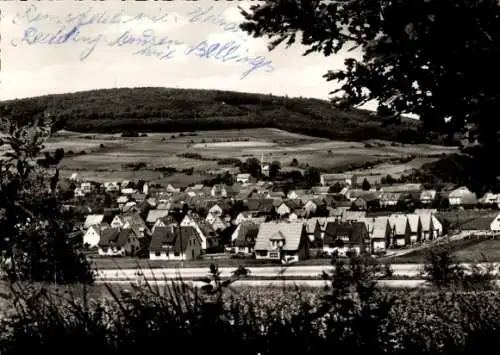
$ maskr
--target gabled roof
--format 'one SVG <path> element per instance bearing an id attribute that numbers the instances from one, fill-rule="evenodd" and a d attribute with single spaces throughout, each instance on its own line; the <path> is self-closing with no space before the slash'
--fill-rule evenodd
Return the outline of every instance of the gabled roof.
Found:
<path id="1" fill-rule="evenodd" d="M 92 215 L 87 215 L 83 226 L 84 229 L 87 229 L 93 225 L 96 225 L 102 223 L 104 219 L 104 214 L 90 214 Z"/>
<path id="2" fill-rule="evenodd" d="M 302 202 L 301 200 L 287 199 L 289 200 L 285 200 L 280 203 L 279 203 L 278 207 L 284 204 L 292 210 L 292 211 L 298 209 L 302 207 Z"/>
<path id="3" fill-rule="evenodd" d="M 371 238 L 376 239 L 385 239 L 387 234 L 387 228 L 390 228 L 389 219 L 389 217 L 381 216 L 374 218 L 373 226 L 373 230 L 371 236 Z"/>
<path id="4" fill-rule="evenodd" d="M 259 229 L 259 225 L 251 221 L 245 221 L 238 226 L 235 232 L 237 235 L 234 241 L 234 245 L 237 247 L 243 247 L 254 246 L 256 238 L 258 234 Z"/>
<path id="5" fill-rule="evenodd" d="M 405 235 L 407 231 L 408 219 L 406 215 L 400 214 L 393 214 L 389 216 L 389 222 L 391 227 L 396 235 Z"/>
<path id="6" fill-rule="evenodd" d="M 173 224 L 177 225 L 178 223 L 176 219 L 171 215 L 170 215 L 163 217 L 159 218 L 156 222 L 160 221 L 165 225 Z"/>
<path id="7" fill-rule="evenodd" d="M 329 244 L 334 242 L 339 236 L 348 236 L 349 242 L 354 243 L 363 243 L 363 236 L 367 234 L 366 226 L 364 222 L 352 222 L 348 223 L 342 222 L 330 222 L 327 226 L 325 231 L 324 240 L 323 238 L 325 244 Z"/>
<path id="8" fill-rule="evenodd" d="M 117 243 L 119 237 L 121 232 L 121 228 L 109 228 L 101 230 L 100 235 L 100 239 L 98 245 L 101 247 L 106 247 L 110 245 L 112 243 Z"/>
<path id="9" fill-rule="evenodd" d="M 432 215 L 429 213 L 425 213 L 423 214 L 419 214 L 421 222 L 423 232 L 430 232 L 432 228 Z"/>
<path id="10" fill-rule="evenodd" d="M 260 225 L 258 234 L 256 239 L 255 250 L 270 250 L 272 247 L 271 242 L 271 238 L 279 232 L 284 236 L 285 240 L 282 250 L 287 251 L 295 251 L 299 249 L 302 233 L 305 227 L 302 222 L 293 223 L 279 222 L 271 222 L 267 223 L 263 223 Z"/>
<path id="11" fill-rule="evenodd" d="M 133 213 L 129 214 L 124 214 L 122 217 L 124 222 L 128 222 L 129 223 L 131 227 L 146 228 L 148 228 L 147 227 L 144 221 L 138 213 Z"/>
<path id="12" fill-rule="evenodd" d="M 364 211 L 344 211 L 344 213 L 342 215 L 342 221 L 355 221 L 365 217 L 366 216 L 366 212 Z"/>
<path id="13" fill-rule="evenodd" d="M 264 199 L 248 199 L 247 205 L 250 211 L 257 211 L 265 213 L 271 213 L 274 207 L 273 204 L 274 201 L 272 199 L 268 199 L 262 198 Z"/>
<path id="14" fill-rule="evenodd" d="M 315 232 L 316 231 L 316 227 L 320 227 L 318 220 L 319 219 L 309 219 L 304 222 L 304 223 L 306 227 L 306 232 L 309 234 L 311 234 Z"/>
<path id="15" fill-rule="evenodd" d="M 185 251 L 191 239 L 195 238 L 199 241 L 197 231 L 192 227 L 187 227 L 169 226 L 167 227 L 160 227 L 156 228 L 152 236 L 152 237 L 149 249 L 152 252 L 159 252 L 165 250 L 170 250 L 174 252 L 181 253 Z"/>
<path id="16" fill-rule="evenodd" d="M 374 223 L 375 222 L 374 218 L 370 217 L 364 217 L 357 220 L 360 222 L 361 222 L 365 223 L 368 233 L 371 234 L 373 233 Z"/>
<path id="17" fill-rule="evenodd" d="M 169 211 L 167 210 L 159 210 L 155 209 L 149 211 L 146 220 L 146 222 L 150 223 L 154 223 L 159 219 L 165 217 L 169 214 Z"/>
<path id="18" fill-rule="evenodd" d="M 419 222 L 421 222 L 420 217 L 418 214 L 408 214 L 405 216 L 407 216 L 410 227 L 411 234 L 412 233 L 417 233 L 418 231 Z"/>

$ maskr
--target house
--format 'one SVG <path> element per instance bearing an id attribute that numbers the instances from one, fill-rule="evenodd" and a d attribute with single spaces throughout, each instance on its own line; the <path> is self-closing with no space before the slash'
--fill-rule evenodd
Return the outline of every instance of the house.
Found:
<path id="1" fill-rule="evenodd" d="M 388 186 L 384 186 L 379 190 L 385 193 L 416 193 L 418 192 L 420 194 L 423 188 L 421 183 L 404 183 L 402 184 L 395 184 Z"/>
<path id="2" fill-rule="evenodd" d="M 119 186 L 118 182 L 114 181 L 115 182 L 104 182 L 104 188 L 106 192 L 117 192 L 120 190 L 120 186 Z"/>
<path id="3" fill-rule="evenodd" d="M 99 224 L 94 224 L 89 227 L 85 232 L 83 235 L 83 245 L 87 248 L 93 248 L 99 245 L 101 231 L 104 229 L 110 228 L 109 224 L 105 223 L 101 223 Z"/>
<path id="4" fill-rule="evenodd" d="M 272 199 L 262 198 L 258 199 L 248 199 L 247 203 L 248 209 L 251 214 L 255 216 L 264 216 L 271 215 L 274 213 L 275 209 Z"/>
<path id="5" fill-rule="evenodd" d="M 392 237 L 391 246 L 394 247 L 403 247 L 409 245 L 411 242 L 410 237 L 411 231 L 408 219 L 406 215 L 402 214 L 393 214 L 389 216 L 389 221 L 392 233 Z"/>
<path id="6" fill-rule="evenodd" d="M 401 193 L 395 192 L 389 192 L 385 193 L 385 192 L 380 194 L 379 199 L 380 207 L 382 208 L 395 207 L 402 198 L 403 197 Z"/>
<path id="7" fill-rule="evenodd" d="M 93 191 L 93 187 L 92 183 L 88 182 L 82 182 L 80 186 L 81 191 L 85 194 L 88 194 L 92 192 Z"/>
<path id="8" fill-rule="evenodd" d="M 357 180 L 356 175 L 350 174 L 321 174 L 320 177 L 320 182 L 321 186 L 332 186 L 338 183 L 342 185 L 347 185 L 351 186 L 356 184 Z"/>
<path id="9" fill-rule="evenodd" d="M 246 220 L 250 219 L 252 217 L 252 213 L 249 211 L 243 211 L 239 213 L 233 221 L 234 226 L 235 225 L 238 225 L 245 221 Z"/>
<path id="10" fill-rule="evenodd" d="M 331 186 L 316 186 L 314 187 L 312 187 L 311 190 L 312 194 L 317 196 L 326 195 L 330 193 Z"/>
<path id="11" fill-rule="evenodd" d="M 178 223 L 176 219 L 172 216 L 169 215 L 158 219 L 154 224 L 151 229 L 151 230 L 153 233 L 155 229 L 159 227 L 166 227 L 170 225 L 178 225 Z"/>
<path id="12" fill-rule="evenodd" d="M 364 222 L 335 222 L 327 224 L 323 240 L 323 251 L 331 255 L 347 256 L 349 252 L 353 252 L 358 255 L 369 250 L 369 245 L 370 239 L 368 231 Z"/>
<path id="13" fill-rule="evenodd" d="M 137 190 L 133 188 L 128 188 L 126 187 L 121 189 L 121 193 L 124 195 L 132 195 L 138 192 L 137 191 Z"/>
<path id="14" fill-rule="evenodd" d="M 300 200 L 287 200 L 280 203 L 279 204 L 276 210 L 276 213 L 281 216 L 284 216 L 289 215 L 296 210 L 302 208 L 301 204 L 302 204 Z"/>
<path id="15" fill-rule="evenodd" d="M 139 238 L 143 238 L 149 231 L 147 226 L 143 219 L 142 219 L 138 213 L 133 213 L 129 214 L 124 214 L 115 216 L 110 224 L 112 228 L 134 229 L 136 232 Z"/>
<path id="16" fill-rule="evenodd" d="M 171 194 L 173 193 L 180 192 L 180 188 L 175 188 L 172 184 L 168 184 L 165 189 L 167 193 Z"/>
<path id="17" fill-rule="evenodd" d="M 240 212 L 237 217 L 233 220 L 233 224 L 236 225 L 238 225 L 245 221 L 249 220 L 254 222 L 257 223 L 261 223 L 265 222 L 266 218 L 267 217 L 255 217 L 248 211 L 242 211 L 244 212 Z"/>
<path id="18" fill-rule="evenodd" d="M 77 188 L 74 189 L 74 196 L 77 197 L 84 197 L 85 195 L 85 194 L 81 189 L 77 187 Z"/>
<path id="19" fill-rule="evenodd" d="M 391 230 L 391 226 L 389 221 L 389 217 L 381 216 L 373 218 L 373 225 L 370 237 L 371 245 L 371 252 L 376 253 L 385 250 L 389 247 L 391 240 L 392 235 Z"/>
<path id="20" fill-rule="evenodd" d="M 218 240 L 216 232 L 211 225 L 204 220 L 198 215 L 194 213 L 186 215 L 183 219 L 180 224 L 183 227 L 192 227 L 196 230 L 200 237 L 201 241 L 202 250 L 213 248 L 218 246 Z"/>
<path id="21" fill-rule="evenodd" d="M 493 219 L 490 224 L 490 229 L 494 234 L 500 233 L 500 213 L 493 218 Z"/>
<path id="22" fill-rule="evenodd" d="M 290 190 L 286 196 L 287 199 L 301 199 L 301 197 L 307 194 L 307 190 L 302 189 L 300 190 Z"/>
<path id="23" fill-rule="evenodd" d="M 306 216 L 311 216 L 315 214 L 320 208 L 321 207 L 325 207 L 326 209 L 326 203 L 324 200 L 318 199 L 310 199 L 304 204 L 303 209 L 305 210 Z"/>
<path id="24" fill-rule="evenodd" d="M 234 249 L 235 253 L 249 254 L 253 252 L 257 235 L 259 230 L 259 224 L 252 221 L 244 221 L 236 228 L 231 237 L 232 244 Z"/>
<path id="25" fill-rule="evenodd" d="M 202 184 L 196 184 L 196 185 L 188 187 L 185 189 L 185 193 L 190 196 L 192 197 L 197 196 L 203 196 L 203 189 L 206 187 Z"/>
<path id="26" fill-rule="evenodd" d="M 102 256 L 133 256 L 139 250 L 140 246 L 139 238 L 133 229 L 111 228 L 101 229 L 100 240 L 98 244 L 98 254 Z"/>
<path id="27" fill-rule="evenodd" d="M 129 197 L 124 195 L 122 195 L 118 197 L 116 201 L 119 206 L 120 207 L 121 207 L 126 204 L 129 200 Z"/>
<path id="28" fill-rule="evenodd" d="M 454 190 L 449 193 L 448 198 L 450 206 L 469 206 L 477 204 L 478 202 L 476 194 L 471 192 L 467 187 L 463 186 Z"/>
<path id="29" fill-rule="evenodd" d="M 423 190 L 420 195 L 420 200 L 421 204 L 426 205 L 428 205 L 434 202 L 436 198 L 437 194 L 437 191 L 435 190 Z"/>
<path id="30" fill-rule="evenodd" d="M 256 259 L 285 260 L 289 258 L 296 261 L 305 259 L 309 257 L 309 239 L 307 235 L 306 229 L 303 223 L 270 222 L 260 224 L 255 244 L 255 255 Z"/>
<path id="31" fill-rule="evenodd" d="M 318 219 L 309 219 L 305 221 L 304 222 L 304 223 L 306 227 L 306 231 L 310 241 L 313 244 L 317 244 L 321 242 L 322 238 L 321 239 L 322 234 L 321 227 L 319 223 Z"/>
<path id="32" fill-rule="evenodd" d="M 219 217 L 215 215 L 213 219 L 211 219 L 211 222 L 207 220 L 207 221 L 215 231 L 222 230 L 226 229 L 227 227 L 226 223 Z"/>
<path id="33" fill-rule="evenodd" d="M 368 209 L 368 205 L 367 201 L 360 197 L 353 201 L 352 205 L 353 209 L 358 210 L 366 211 Z"/>
<path id="34" fill-rule="evenodd" d="M 412 213 L 414 214 L 407 214 L 406 216 L 408 219 L 410 230 L 411 235 L 410 236 L 410 243 L 412 244 L 421 241 L 422 235 L 422 225 L 420 215 Z"/>
<path id="35" fill-rule="evenodd" d="M 241 173 L 236 175 L 236 180 L 238 183 L 246 184 L 250 182 L 251 180 L 251 175 L 247 173 Z"/>
<path id="36" fill-rule="evenodd" d="M 158 219 L 168 216 L 169 212 L 169 210 L 156 209 L 152 209 L 151 211 L 150 209 L 146 218 L 146 223 L 152 225 L 154 225 Z"/>
<path id="37" fill-rule="evenodd" d="M 419 213 L 415 211 L 420 217 L 421 224 L 422 228 L 422 235 L 421 239 L 424 241 L 429 241 L 435 239 L 433 238 L 438 236 L 436 234 L 435 236 L 433 221 L 433 215 L 430 213 Z"/>
<path id="38" fill-rule="evenodd" d="M 226 198 L 236 196 L 239 190 L 236 185 L 215 184 L 211 189 L 210 194 L 212 197 L 221 198 Z"/>
<path id="39" fill-rule="evenodd" d="M 208 213 L 212 214 L 217 217 L 219 217 L 223 215 L 225 211 L 223 210 L 226 209 L 227 211 L 227 206 L 224 205 L 219 203 L 215 203 L 213 206 L 208 209 Z M 224 206 L 225 208 L 221 207 Z"/>
<path id="40" fill-rule="evenodd" d="M 201 241 L 196 230 L 192 227 L 180 227 L 172 225 L 165 227 L 159 227 L 154 230 L 149 248 L 149 258 L 152 260 L 195 260 L 200 258 L 202 252 Z"/>
<path id="41" fill-rule="evenodd" d="M 87 215 L 83 226 L 83 229 L 86 230 L 92 226 L 94 225 L 98 225 L 104 221 L 104 214 L 89 214 L 91 215 Z"/>

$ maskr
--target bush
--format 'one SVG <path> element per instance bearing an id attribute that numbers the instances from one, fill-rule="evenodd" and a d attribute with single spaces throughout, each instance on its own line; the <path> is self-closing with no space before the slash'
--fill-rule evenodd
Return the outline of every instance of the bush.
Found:
<path id="1" fill-rule="evenodd" d="M 121 137 L 134 137 L 132 138 L 140 137 L 140 134 L 138 132 L 134 131 L 126 131 L 121 134 Z"/>
<path id="2" fill-rule="evenodd" d="M 143 281 L 139 273 L 136 287 L 132 285 L 120 292 L 107 284 L 108 301 L 97 295 L 98 289 L 87 287 L 73 287 L 69 293 L 43 286 L 13 284 L 10 292 L 1 295 L 11 312 L 1 320 L 4 331 L 0 340 L 0 350 L 4 354 L 26 354 L 35 352 L 53 353 L 63 349 L 78 349 L 80 353 L 142 354 L 146 351 L 153 351 L 166 344 L 173 349 L 181 348 L 188 353 L 199 351 L 199 344 L 222 344 L 217 349 L 217 353 L 232 354 L 236 348 L 240 354 L 321 354 L 327 349 L 335 349 L 336 354 L 443 354 L 475 354 L 479 349 L 494 353 L 500 349 L 497 341 L 500 335 L 500 296 L 493 292 L 473 293 L 381 289 L 373 280 L 383 267 L 370 258 L 354 257 L 347 262 L 335 262 L 331 271 L 324 275 L 329 287 L 324 290 L 311 290 L 284 287 L 280 289 L 253 288 L 229 293 L 229 288 L 236 279 L 251 276 L 246 268 L 236 268 L 230 277 L 223 278 L 215 264 L 211 266 L 209 276 L 202 280 L 203 286 L 197 290 L 184 283 L 162 288 Z"/>

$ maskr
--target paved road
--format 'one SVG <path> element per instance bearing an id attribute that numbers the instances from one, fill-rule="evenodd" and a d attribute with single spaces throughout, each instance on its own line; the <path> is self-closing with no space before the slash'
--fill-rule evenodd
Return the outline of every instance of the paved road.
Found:
<path id="1" fill-rule="evenodd" d="M 280 276 L 298 278 L 296 279 L 305 278 L 320 277 L 323 271 L 331 270 L 331 266 L 298 266 L 278 267 L 249 267 L 250 275 L 257 277 L 275 277 Z M 203 277 L 208 275 L 208 268 L 184 268 L 180 269 L 170 268 L 161 268 L 157 269 L 144 269 L 140 270 L 145 278 L 149 280 L 175 279 L 180 277 L 186 279 Z M 129 279 L 134 280 L 138 277 L 137 273 L 139 269 L 124 269 L 120 270 L 114 269 L 98 270 L 97 281 L 104 281 L 122 279 Z M 394 276 L 418 277 L 421 273 L 423 269 L 423 264 L 392 264 L 392 268 Z M 223 267 L 219 269 L 222 277 L 229 277 L 236 268 Z M 494 273 L 498 274 L 500 263 L 494 263 Z M 463 265 L 468 267 L 468 264 Z"/>
<path id="2" fill-rule="evenodd" d="M 325 281 L 319 280 L 238 280 L 231 286 L 236 287 L 279 287 L 288 286 L 313 287 L 318 288 L 323 287 L 326 285 Z M 416 288 L 424 285 L 425 281 L 423 280 L 381 280 L 377 283 L 382 286 L 397 288 Z M 119 285 L 129 285 L 131 281 L 99 281 L 96 283 L 105 283 Z M 155 283 L 160 286 L 167 285 L 175 281 L 164 281 L 156 281 Z M 205 283 L 193 281 L 195 282 L 186 282 L 189 284 L 196 287 L 202 286 Z"/>

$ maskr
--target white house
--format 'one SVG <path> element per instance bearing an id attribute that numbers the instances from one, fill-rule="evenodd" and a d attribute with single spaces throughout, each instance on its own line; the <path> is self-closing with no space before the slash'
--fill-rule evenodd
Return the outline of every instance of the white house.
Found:
<path id="1" fill-rule="evenodd" d="M 83 236 L 83 245 L 88 248 L 94 248 L 94 247 L 98 246 L 99 242 L 101 238 L 101 231 L 110 227 L 107 223 L 103 223 L 101 224 L 95 224 L 89 227 L 85 232 Z"/>
<path id="2" fill-rule="evenodd" d="M 241 174 L 237 174 L 236 181 L 239 183 L 245 184 L 250 182 L 251 176 L 250 174 L 246 173 L 239 173 Z"/>
<path id="3" fill-rule="evenodd" d="M 435 190 L 425 190 L 421 192 L 420 197 L 420 202 L 425 205 L 431 204 L 436 198 L 437 194 L 437 191 Z"/>
<path id="4" fill-rule="evenodd" d="M 477 198 L 476 194 L 470 191 L 467 187 L 463 186 L 462 186 L 450 192 L 448 197 L 450 206 L 454 206 L 473 205 L 477 203 Z"/>
<path id="5" fill-rule="evenodd" d="M 490 225 L 490 230 L 495 233 L 500 233 L 500 213 L 496 215 L 496 216 L 493 220 Z"/>

